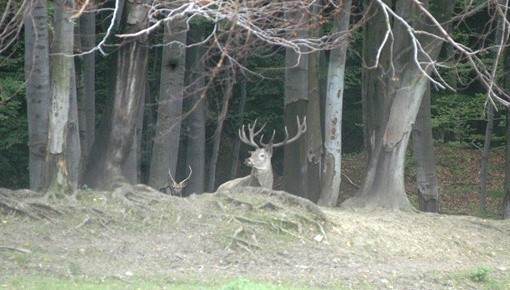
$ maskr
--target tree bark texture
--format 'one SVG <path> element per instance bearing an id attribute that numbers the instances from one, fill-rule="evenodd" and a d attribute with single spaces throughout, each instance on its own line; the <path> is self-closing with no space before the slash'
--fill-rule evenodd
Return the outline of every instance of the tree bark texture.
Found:
<path id="1" fill-rule="evenodd" d="M 337 205 L 341 181 L 342 123 L 342 119 L 345 67 L 348 43 L 350 42 L 346 36 L 342 41 L 338 48 L 333 49 L 330 53 L 330 57 L 329 61 L 325 113 L 325 138 L 324 145 L 325 149 L 324 176 L 320 199 L 319 198 L 318 205 L 333 207 Z M 333 33 L 338 32 L 347 31 L 349 26 L 351 4 L 351 0 L 344 0 L 342 6 L 342 11 L 336 16 L 333 29 Z"/>
<path id="2" fill-rule="evenodd" d="M 136 125 L 132 143 L 128 155 L 122 165 L 122 173 L 128 183 L 135 184 L 140 183 L 141 169 L 141 159 L 142 137 L 144 116 L 145 98 L 145 93 L 141 97 L 140 104 L 138 112 L 136 119 Z M 144 87 L 144 92 L 146 91 Z"/>
<path id="3" fill-rule="evenodd" d="M 510 110 L 508 107 L 506 110 L 506 154 L 505 158 L 506 162 L 505 171 L 504 195 L 503 202 L 503 208 L 502 210 L 504 219 L 510 219 Z M 507 47 L 504 52 L 505 57 L 504 60 L 504 67 L 503 71 L 505 72 L 503 76 L 503 85 L 506 91 L 510 91 L 510 51 Z"/>
<path id="4" fill-rule="evenodd" d="M 29 169 L 30 189 L 39 191 L 43 189 L 47 145 L 48 129 L 48 122 L 50 98 L 49 45 L 47 4 L 46 0 L 31 0 L 24 21 L 25 45 L 25 73 L 26 87 L 27 107 L 29 144 Z"/>
<path id="5" fill-rule="evenodd" d="M 244 122 L 244 113 L 246 104 L 247 96 L 247 81 L 243 76 L 240 85 L 240 97 L 238 113 L 237 124 L 237 128 L 241 128 Z M 237 176 L 239 154 L 240 155 L 241 142 L 239 138 L 236 138 L 235 141 L 232 159 L 232 163 L 229 180 L 235 179 Z"/>
<path id="6" fill-rule="evenodd" d="M 190 55 L 190 66 L 191 70 L 189 83 L 191 83 L 191 89 L 189 97 L 189 114 L 186 120 L 187 128 L 187 136 L 186 157 L 187 165 L 192 167 L 193 173 L 185 189 L 185 195 L 189 195 L 195 193 L 204 193 L 205 178 L 205 132 L 206 112 L 205 108 L 206 100 L 206 92 L 204 76 L 205 70 L 204 55 L 205 51 L 204 47 L 199 46 L 189 51 Z M 194 43 L 203 40 L 203 36 L 199 26 L 191 29 L 190 39 Z"/>
<path id="7" fill-rule="evenodd" d="M 116 181 L 127 181 L 122 170 L 133 144 L 140 106 L 145 90 L 146 73 L 148 52 L 145 36 L 139 38 L 125 40 L 122 46 L 118 49 L 117 64 L 117 69 L 114 90 L 114 96 L 93 146 L 88 164 L 85 171 L 84 182 L 88 185 L 95 188 L 106 188 Z M 122 18 L 122 22 L 125 27 L 123 31 L 127 33 L 143 29 L 147 24 L 147 1 L 131 2 L 126 2 L 125 14 Z"/>
<path id="8" fill-rule="evenodd" d="M 307 109 L 307 120 L 308 132 L 306 135 L 308 150 L 307 155 L 307 176 L 308 198 L 313 202 L 317 203 L 320 197 L 322 181 L 322 166 L 323 148 L 321 102 L 320 89 L 320 74 L 319 57 L 320 51 L 309 54 L 308 73 L 308 89 L 309 101 Z M 312 37 L 319 37 L 322 26 L 320 23 L 318 14 L 321 5 L 320 1 L 312 5 L 313 15 L 311 21 L 311 25 L 310 33 Z"/>
<path id="9" fill-rule="evenodd" d="M 505 165 L 505 178 L 504 189 L 503 208 L 502 210 L 504 219 L 510 219 L 510 109 L 506 108 L 506 142 Z M 507 80 L 509 80 L 510 76 L 506 76 Z M 504 84 L 510 84 L 509 82 Z"/>
<path id="10" fill-rule="evenodd" d="M 487 194 L 488 172 L 488 168 L 490 148 L 493 129 L 494 117 L 494 108 L 492 103 L 487 103 L 487 121 L 485 134 L 484 139 L 484 145 L 482 151 L 480 173 L 479 198 L 479 206 L 481 213 L 486 213 L 487 209 Z"/>
<path id="11" fill-rule="evenodd" d="M 286 48 L 285 53 L 285 86 L 284 109 L 284 122 L 290 133 L 297 131 L 296 116 L 301 119 L 307 114 L 308 98 L 308 55 L 304 54 L 300 54 L 290 48 Z M 288 192 L 308 199 L 307 172 L 307 140 L 306 135 L 288 145 L 284 145 L 284 189 Z M 295 13 L 285 13 L 285 17 L 290 21 L 297 22 L 301 16 Z M 299 36 L 305 36 L 309 33 L 306 27 L 300 27 L 300 31 L 297 32 Z"/>
<path id="12" fill-rule="evenodd" d="M 435 169 L 436 164 L 433 143 L 431 116 L 431 110 L 430 106 L 431 102 L 430 87 L 427 83 L 424 94 L 412 133 L 414 159 L 416 164 L 416 176 L 418 189 L 419 207 L 419 211 L 432 212 L 439 212 L 439 188 L 436 176 Z"/>
<path id="13" fill-rule="evenodd" d="M 221 135 L 225 118 L 226 118 L 228 111 L 229 103 L 232 96 L 236 76 L 231 63 L 227 61 L 228 68 L 226 73 L 227 75 L 224 80 L 225 84 L 225 87 L 220 111 L 217 118 L 217 126 L 213 136 L 213 147 L 209 164 L 209 169 L 207 187 L 207 192 L 212 192 L 215 190 L 216 170 L 217 162 L 220 150 L 221 139 Z"/>
<path id="14" fill-rule="evenodd" d="M 150 167 L 149 185 L 157 189 L 163 188 L 168 185 L 168 171 L 170 171 L 175 178 L 177 165 L 182 115 L 182 107 L 184 88 L 184 82 L 186 51 L 186 23 L 183 21 L 174 21 L 165 23 L 163 43 L 166 44 L 163 48 L 161 71 L 161 76 L 156 127 Z"/>
<path id="15" fill-rule="evenodd" d="M 83 162 L 87 162 L 88 158 L 95 136 L 95 52 L 91 52 L 80 57 L 78 61 L 80 68 L 81 81 L 80 82 L 83 88 L 78 95 L 79 113 L 79 119 L 80 137 Z M 82 52 L 91 50 L 96 45 L 95 40 L 95 27 L 96 23 L 95 18 L 95 13 L 91 4 L 79 18 L 80 39 Z"/>
<path id="16" fill-rule="evenodd" d="M 80 152 L 77 119 L 76 104 L 76 87 L 72 83 L 75 79 L 73 58 L 68 56 L 73 55 L 74 33 L 74 23 L 71 19 L 74 2 L 69 0 L 55 1 L 55 8 L 53 17 L 54 33 L 51 50 L 53 55 L 51 61 L 50 73 L 51 77 L 51 103 L 48 130 L 48 149 L 46 157 L 45 183 L 45 190 L 55 194 L 68 193 L 77 187 Z"/>
<path id="17" fill-rule="evenodd" d="M 413 60 L 414 56 L 412 44 L 408 29 L 395 19 L 392 27 L 393 41 L 384 46 L 378 66 L 366 71 L 363 76 L 364 119 L 366 128 L 365 133 L 368 158 L 367 176 L 358 194 L 344 203 L 348 206 L 363 207 L 379 207 L 390 209 L 410 210 L 411 206 L 405 192 L 404 181 L 404 168 L 405 154 L 409 138 L 418 112 L 428 79 L 422 73 Z M 434 34 L 438 33 L 434 27 L 418 10 L 411 1 L 398 0 L 395 4 L 397 14 L 411 22 L 416 27 Z M 379 35 L 381 27 L 385 27 L 387 21 L 379 16 L 375 16 L 368 22 L 365 37 L 369 47 L 377 49 L 381 44 Z M 455 3 L 448 1 L 434 1 L 432 12 L 440 22 L 444 22 L 451 15 Z M 441 41 L 425 35 L 419 37 L 419 42 L 433 60 L 437 58 L 441 45 Z M 364 63 L 370 66 L 375 63 L 375 54 L 365 50 L 368 54 L 364 55 Z M 371 7 L 369 13 L 376 13 L 378 8 Z M 388 1 L 390 8 L 392 3 Z"/>

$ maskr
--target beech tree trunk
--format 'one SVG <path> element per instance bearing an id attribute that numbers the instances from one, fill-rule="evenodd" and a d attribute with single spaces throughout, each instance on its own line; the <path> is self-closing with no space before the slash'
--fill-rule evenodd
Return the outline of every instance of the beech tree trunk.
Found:
<path id="1" fill-rule="evenodd" d="M 319 205 L 333 207 L 337 205 L 341 182 L 342 124 L 343 97 L 344 89 L 345 64 L 349 39 L 345 37 L 339 46 L 331 51 L 329 60 L 325 114 L 325 140 L 324 144 L 325 150 L 324 176 L 320 198 L 318 202 Z M 344 0 L 342 5 L 341 12 L 336 16 L 333 29 L 333 33 L 347 31 L 349 27 L 350 14 L 351 4 L 351 0 Z"/>
<path id="2" fill-rule="evenodd" d="M 493 128 L 494 116 L 494 108 L 492 104 L 488 102 L 487 109 L 487 122 L 484 140 L 484 144 L 482 152 L 481 161 L 480 174 L 479 197 L 479 205 L 481 213 L 485 214 L 487 210 L 487 206 L 486 202 L 487 196 L 488 169 L 489 157 L 491 140 Z"/>
<path id="3" fill-rule="evenodd" d="M 150 168 L 149 185 L 154 188 L 159 189 L 168 185 L 168 171 L 170 171 L 173 177 L 176 177 L 176 173 L 182 117 L 182 107 L 184 87 L 185 64 L 186 54 L 186 23 L 182 21 L 165 22 L 163 42 L 167 45 L 163 47 L 162 59 L 160 87 L 155 135 Z"/>
<path id="4" fill-rule="evenodd" d="M 229 103 L 232 96 L 236 76 L 231 63 L 227 61 L 225 65 L 230 66 L 226 73 L 227 75 L 224 81 L 225 85 L 221 107 L 220 111 L 217 118 L 217 126 L 213 136 L 213 147 L 209 164 L 209 169 L 207 187 L 207 192 L 213 192 L 215 188 L 216 170 L 217 162 L 220 150 L 221 137 L 224 121 L 228 112 Z"/>
<path id="5" fill-rule="evenodd" d="M 116 76 L 113 99 L 108 110 L 92 149 L 90 158 L 85 171 L 84 182 L 88 185 L 95 188 L 106 188 L 116 181 L 127 182 L 122 170 L 132 146 L 138 118 L 139 109 L 145 90 L 147 59 L 147 48 L 146 37 L 139 37 L 135 39 L 126 39 L 118 51 Z M 125 8 L 127 14 L 122 16 L 122 21 L 125 33 L 144 29 L 147 25 L 147 13 L 148 1 L 142 1 L 132 2 L 128 1 Z"/>
<path id="6" fill-rule="evenodd" d="M 285 125 L 288 129 L 290 135 L 297 131 L 296 116 L 301 119 L 307 114 L 308 98 L 308 55 L 304 54 L 299 55 L 292 48 L 286 48 L 285 53 L 285 86 L 284 109 L 284 121 Z M 308 198 L 307 173 L 307 140 L 306 135 L 294 142 L 284 146 L 284 168 L 283 172 L 284 178 L 284 187 L 285 191 L 301 197 Z M 298 23 L 301 16 L 296 13 L 285 13 L 285 17 L 291 21 Z M 304 36 L 308 35 L 307 27 L 300 27 L 299 35 Z"/>
<path id="7" fill-rule="evenodd" d="M 247 81 L 243 76 L 240 85 L 240 99 L 239 104 L 237 124 L 237 128 L 241 128 L 244 122 L 244 113 L 246 104 L 247 94 Z M 232 161 L 232 165 L 230 173 L 230 180 L 237 178 L 238 162 L 239 156 L 240 154 L 241 142 L 239 138 L 236 138 L 233 153 Z"/>
<path id="8" fill-rule="evenodd" d="M 510 109 L 506 109 L 506 153 L 505 160 L 506 158 L 505 166 L 506 170 L 505 171 L 504 196 L 503 201 L 503 215 L 504 219 L 510 219 Z M 506 81 L 509 80 L 510 76 L 506 76 L 506 79 L 505 83 L 506 85 L 510 84 Z"/>
<path id="9" fill-rule="evenodd" d="M 506 157 L 505 155 L 506 163 L 504 190 L 503 207 L 502 211 L 504 219 L 510 219 L 510 109 L 507 108 L 506 111 Z M 506 91 L 510 91 L 510 55 L 509 50 L 507 47 L 504 51 L 505 58 L 504 56 L 503 73 L 504 71 L 503 80 L 503 85 Z"/>
<path id="10" fill-rule="evenodd" d="M 71 19 L 74 3 L 70 0 L 55 1 L 55 8 L 53 17 L 54 33 L 51 50 L 53 55 L 51 61 L 50 73 L 51 77 L 51 102 L 48 131 L 48 149 L 46 157 L 46 165 L 44 181 L 44 189 L 53 194 L 65 194 L 74 193 L 78 182 L 79 155 L 80 155 L 76 106 L 76 87 L 71 83 L 75 81 L 73 58 L 68 56 L 73 54 L 74 34 L 74 23 Z"/>
<path id="11" fill-rule="evenodd" d="M 308 132 L 306 135 L 308 147 L 307 155 L 307 176 L 308 198 L 313 202 L 317 203 L 320 197 L 322 181 L 322 168 L 323 148 L 322 125 L 320 81 L 319 51 L 309 54 L 308 73 L 308 87 L 309 101 L 307 111 Z M 322 26 L 319 20 L 318 14 L 322 4 L 320 0 L 312 6 L 313 13 L 311 23 L 310 33 L 312 37 L 319 37 Z"/>
<path id="12" fill-rule="evenodd" d="M 88 160 L 89 155 L 95 136 L 95 51 L 77 58 L 77 64 L 76 69 L 80 79 L 77 83 L 82 89 L 77 89 L 78 95 L 78 108 L 81 148 L 81 152 L 84 163 Z M 80 52 L 89 51 L 96 45 L 95 40 L 95 25 L 96 25 L 94 8 L 93 5 L 89 5 L 79 19 L 79 27 L 80 33 L 79 37 L 80 45 Z"/>
<path id="13" fill-rule="evenodd" d="M 204 47 L 199 46 L 190 50 L 190 63 L 191 73 L 189 74 L 191 86 L 191 93 L 189 97 L 189 107 L 190 113 L 186 121 L 187 127 L 187 140 L 186 157 L 187 165 L 192 167 L 193 173 L 185 189 L 185 195 L 189 195 L 195 193 L 199 194 L 204 192 L 205 174 L 205 131 L 206 113 L 205 109 L 206 97 L 206 92 L 204 76 L 205 72 L 204 53 Z M 192 28 L 190 37 L 193 43 L 201 42 L 203 38 L 200 25 L 199 27 Z"/>
<path id="14" fill-rule="evenodd" d="M 358 194 L 344 203 L 348 206 L 363 207 L 379 207 L 389 209 L 409 210 L 412 208 L 405 192 L 404 181 L 404 170 L 405 154 L 412 127 L 415 122 L 428 79 L 415 64 L 412 44 L 408 29 L 395 19 L 392 29 L 394 38 L 391 43 L 384 46 L 378 67 L 364 73 L 363 86 L 364 111 L 365 131 L 368 167 L 366 178 Z M 439 33 L 419 11 L 410 0 L 398 0 L 394 5 L 397 14 L 407 20 L 412 19 L 414 26 L 433 34 Z M 386 27 L 386 19 L 380 15 L 379 7 L 371 6 L 371 13 L 378 13 L 366 25 L 364 39 L 367 43 L 367 48 L 377 49 L 381 44 L 381 27 Z M 431 1 L 423 1 L 439 22 L 443 22 L 449 18 L 454 8 L 454 1 L 437 1 L 428 7 Z M 427 35 L 419 35 L 419 39 L 422 46 L 433 60 L 437 58 L 441 45 L 441 41 Z M 369 67 L 374 65 L 376 52 L 364 49 L 364 61 Z M 392 1 L 385 1 L 392 8 Z"/>
<path id="15" fill-rule="evenodd" d="M 427 83 L 424 94 L 412 133 L 414 159 L 416 163 L 416 176 L 418 189 L 419 205 L 419 210 L 427 212 L 439 212 L 439 189 L 435 171 L 436 164 L 433 143 L 430 102 L 431 103 L 430 87 Z"/>
<path id="16" fill-rule="evenodd" d="M 31 0 L 24 21 L 25 45 L 25 72 L 28 122 L 29 168 L 30 189 L 37 191 L 43 190 L 43 186 L 46 158 L 48 130 L 48 121 L 50 102 L 50 87 L 48 25 L 47 3 L 46 0 Z"/>

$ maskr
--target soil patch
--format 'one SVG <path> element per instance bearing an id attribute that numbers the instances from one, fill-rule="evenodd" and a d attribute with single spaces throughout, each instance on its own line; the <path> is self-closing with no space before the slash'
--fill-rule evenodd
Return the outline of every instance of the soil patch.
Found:
<path id="1" fill-rule="evenodd" d="M 332 288 L 463 289 L 476 289 L 483 285 L 476 281 L 476 271 L 489 270 L 486 279 L 494 281 L 503 289 L 510 286 L 510 223 L 506 221 L 434 214 L 320 208 L 309 202 L 281 191 L 247 188 L 233 192 L 196 195 L 184 199 L 165 195 L 147 187 L 122 185 L 112 192 L 80 191 L 75 199 L 60 198 L 47 200 L 29 191 L 12 191 L 1 189 L 2 203 L 0 221 L 0 282 L 4 287 L 9 288 L 9 278 L 22 275 L 47 276 L 74 279 L 97 279 L 98 283 L 111 279 L 117 279 L 129 285 L 140 285 L 149 280 L 160 281 L 161 286 L 182 281 L 196 281 L 207 284 L 221 283 L 240 276 L 267 283 Z M 24 208 L 38 214 L 33 216 L 24 215 Z M 14 208 L 5 206 L 6 197 Z"/>

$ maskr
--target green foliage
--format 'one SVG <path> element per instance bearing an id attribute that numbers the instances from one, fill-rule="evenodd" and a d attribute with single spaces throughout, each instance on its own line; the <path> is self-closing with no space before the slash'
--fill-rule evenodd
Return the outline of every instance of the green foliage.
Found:
<path id="1" fill-rule="evenodd" d="M 28 128 L 26 114 L 24 91 L 24 77 L 23 72 L 24 62 L 22 53 L 13 53 L 8 57 L 0 56 L 0 71 L 2 71 L 2 78 L 0 78 L 0 137 L 0 170 L 0 186 L 14 188 L 25 187 L 28 183 L 28 174 L 27 170 L 28 164 Z M 23 44 L 17 44 L 13 49 L 19 48 Z"/>
<path id="2" fill-rule="evenodd" d="M 473 129 L 473 125 L 478 121 L 483 121 L 483 111 L 485 100 L 485 96 L 481 94 L 468 95 L 464 94 L 455 93 L 453 94 L 439 94 L 433 99 L 431 107 L 432 115 L 432 125 L 436 139 L 443 141 L 464 141 L 483 140 L 483 135 Z"/>
<path id="3" fill-rule="evenodd" d="M 469 278 L 473 281 L 476 282 L 483 282 L 487 280 L 489 275 L 491 271 L 490 267 L 486 266 L 481 266 L 471 270 L 469 274 Z"/>
<path id="4" fill-rule="evenodd" d="M 282 289 L 275 286 L 259 283 L 257 283 L 241 277 L 229 282 L 225 285 L 219 288 L 221 290 L 261 290 L 278 289 Z"/>

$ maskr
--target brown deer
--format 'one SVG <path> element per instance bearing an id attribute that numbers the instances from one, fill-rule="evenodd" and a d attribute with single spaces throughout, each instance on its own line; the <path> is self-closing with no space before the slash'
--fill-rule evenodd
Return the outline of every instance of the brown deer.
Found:
<path id="1" fill-rule="evenodd" d="M 289 134 L 286 126 L 285 129 L 285 138 L 282 142 L 274 143 L 275 131 L 273 131 L 273 135 L 268 143 L 263 143 L 263 134 L 260 138 L 258 145 L 255 141 L 255 137 L 264 129 L 265 124 L 257 131 L 255 131 L 257 120 L 254 121 L 253 125 L 248 125 L 248 131 L 249 135 L 247 138 L 244 125 L 242 127 L 238 132 L 239 137 L 242 142 L 255 148 L 255 151 L 250 151 L 251 155 L 249 158 L 245 159 L 245 164 L 252 168 L 250 175 L 228 181 L 219 186 L 217 191 L 226 190 L 246 186 L 262 187 L 272 189 L 274 178 L 271 162 L 272 153 L 274 148 L 286 145 L 295 141 L 307 130 L 306 115 L 301 123 L 298 116 L 297 119 L 298 131 L 295 136 L 289 139 Z"/>
<path id="2" fill-rule="evenodd" d="M 162 192 L 166 194 L 169 194 L 173 196 L 178 196 L 182 197 L 182 190 L 186 187 L 186 183 L 192 175 L 192 170 L 191 166 L 189 166 L 189 170 L 190 170 L 189 176 L 180 182 L 177 182 L 173 179 L 170 168 L 168 172 L 169 176 L 168 185 L 160 190 Z"/>

